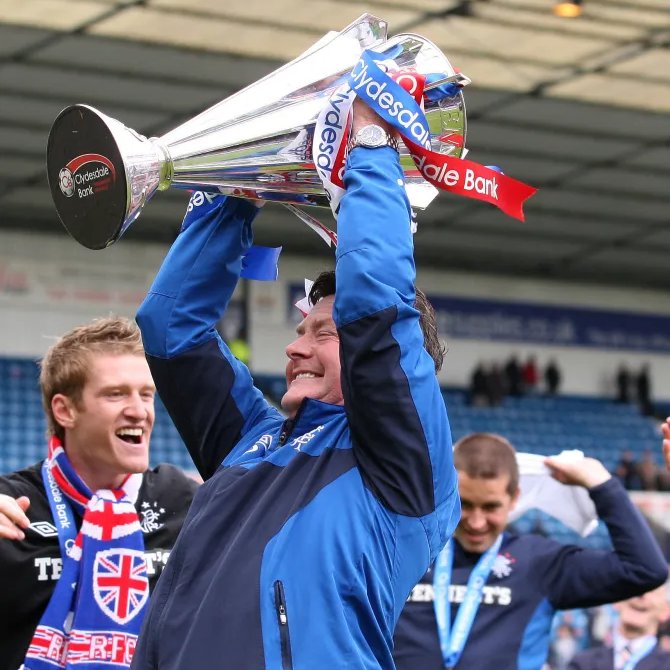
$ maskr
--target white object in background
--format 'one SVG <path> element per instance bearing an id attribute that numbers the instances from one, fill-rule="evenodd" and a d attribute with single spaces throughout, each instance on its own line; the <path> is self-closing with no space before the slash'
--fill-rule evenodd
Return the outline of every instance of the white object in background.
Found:
<path id="1" fill-rule="evenodd" d="M 531 509 L 538 509 L 557 519 L 582 536 L 587 536 L 598 526 L 598 518 L 594 503 L 584 487 L 564 485 L 553 478 L 549 469 L 544 463 L 546 456 L 527 453 L 517 453 L 520 478 L 520 496 L 517 504 L 510 514 L 510 522 L 514 521 Z M 584 458 L 583 452 L 576 450 L 566 450 L 553 457 L 564 460 L 579 460 Z"/>

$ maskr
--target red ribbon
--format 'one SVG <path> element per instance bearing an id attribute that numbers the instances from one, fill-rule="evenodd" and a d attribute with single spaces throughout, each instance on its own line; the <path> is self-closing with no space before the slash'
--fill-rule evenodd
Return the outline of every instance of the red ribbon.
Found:
<path id="1" fill-rule="evenodd" d="M 414 142 L 406 135 L 402 134 L 403 139 L 419 171 L 424 179 L 439 189 L 449 191 L 467 197 L 487 202 L 494 205 L 510 216 L 524 222 L 523 203 L 538 190 L 520 181 L 472 161 L 449 156 L 432 151 Z M 391 74 L 391 78 L 413 96 L 417 103 L 421 104 L 425 83 L 425 77 L 419 73 L 402 70 Z"/>

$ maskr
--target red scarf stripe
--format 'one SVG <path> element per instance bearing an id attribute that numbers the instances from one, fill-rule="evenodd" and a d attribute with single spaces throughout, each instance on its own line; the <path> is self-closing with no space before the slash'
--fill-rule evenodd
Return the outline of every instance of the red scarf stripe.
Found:
<path id="1" fill-rule="evenodd" d="M 52 474 L 62 492 L 69 498 L 84 507 L 88 504 L 88 498 L 77 490 L 70 482 L 62 471 L 57 461 L 52 461 Z"/>

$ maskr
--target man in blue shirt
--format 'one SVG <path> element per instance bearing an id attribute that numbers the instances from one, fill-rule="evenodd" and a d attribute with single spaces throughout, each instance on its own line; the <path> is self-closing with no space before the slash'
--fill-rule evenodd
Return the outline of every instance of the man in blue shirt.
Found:
<path id="1" fill-rule="evenodd" d="M 593 606 L 636 596 L 665 583 L 668 567 L 647 525 L 620 484 L 599 461 L 589 458 L 571 462 L 553 458 L 545 461 L 556 479 L 565 484 L 586 487 L 597 511 L 608 527 L 614 548 L 613 552 L 584 549 L 535 535 L 512 535 L 505 531 L 509 515 L 519 495 L 519 476 L 515 451 L 508 441 L 496 434 L 480 433 L 464 437 L 455 445 L 454 462 L 458 472 L 462 517 L 454 536 L 431 569 L 413 589 L 399 621 L 395 636 L 395 657 L 398 670 L 442 670 L 446 668 L 486 670 L 540 670 L 546 660 L 552 617 L 556 610 Z"/>
<path id="2" fill-rule="evenodd" d="M 321 275 L 310 292 L 312 308 L 297 329 L 297 339 L 287 347 L 287 390 L 282 402 L 289 420 L 265 402 L 245 366 L 235 359 L 214 330 L 240 277 L 241 259 L 251 243 L 251 223 L 258 210 L 251 202 L 221 197 L 178 236 L 137 316 L 156 385 L 205 482 L 197 494 L 165 574 L 152 601 L 132 666 L 135 670 L 234 669 L 393 669 L 392 633 L 409 591 L 434 559 L 458 522 L 459 509 L 446 411 L 435 373 L 436 363 L 426 350 L 415 295 L 411 215 L 392 129 L 361 103 L 354 105 L 353 138 L 344 179 L 347 192 L 340 203 L 336 273 Z"/>

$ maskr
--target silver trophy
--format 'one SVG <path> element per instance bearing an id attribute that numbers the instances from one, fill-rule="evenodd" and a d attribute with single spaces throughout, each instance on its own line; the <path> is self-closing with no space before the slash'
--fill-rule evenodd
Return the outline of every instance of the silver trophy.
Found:
<path id="1" fill-rule="evenodd" d="M 55 206 L 65 228 L 79 243 L 91 249 L 101 249 L 114 243 L 138 216 L 154 192 L 171 187 L 220 193 L 287 204 L 328 207 L 329 201 L 312 159 L 312 141 L 317 117 L 333 92 L 342 85 L 366 48 L 389 55 L 399 68 L 407 67 L 424 74 L 440 73 L 426 88 L 436 89 L 451 81 L 459 86 L 446 88 L 450 94 L 425 101 L 425 113 L 431 130 L 431 150 L 461 158 L 465 151 L 466 116 L 461 87 L 470 81 L 455 71 L 441 51 L 429 41 L 414 34 L 400 34 L 387 39 L 387 23 L 367 13 L 340 32 L 329 33 L 296 59 L 215 105 L 161 137 L 148 139 L 90 106 L 76 104 L 61 111 L 50 131 L 47 152 L 48 180 Z M 425 209 L 438 191 L 421 177 L 408 151 L 402 146 L 401 159 L 411 206 Z"/>

